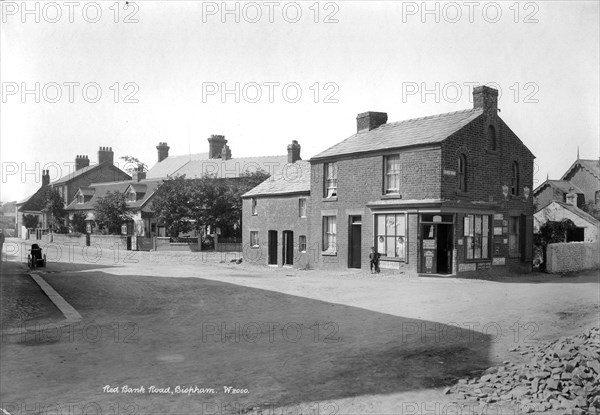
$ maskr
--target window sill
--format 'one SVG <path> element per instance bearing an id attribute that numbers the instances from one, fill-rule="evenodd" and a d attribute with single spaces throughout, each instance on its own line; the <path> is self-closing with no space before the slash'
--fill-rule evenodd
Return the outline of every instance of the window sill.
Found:
<path id="1" fill-rule="evenodd" d="M 250 216 L 254 216 L 252 217 L 257 216 L 258 216 L 258 214 L 253 214 Z"/>
<path id="2" fill-rule="evenodd" d="M 467 263 L 492 263 L 492 259 L 490 258 L 486 258 L 484 259 L 465 259 L 464 262 Z"/>
<path id="3" fill-rule="evenodd" d="M 497 148 L 496 150 L 488 149 L 486 147 L 485 152 L 488 154 L 498 155 L 499 154 L 499 150 Z"/>
<path id="4" fill-rule="evenodd" d="M 256 246 L 250 246 L 251 249 L 258 249 L 261 247 L 258 245 L 254 245 Z"/>
<path id="5" fill-rule="evenodd" d="M 389 199 L 402 199 L 402 195 L 398 194 L 383 194 L 381 198 L 382 200 Z"/>
<path id="6" fill-rule="evenodd" d="M 333 196 L 335 197 L 323 198 L 323 202 L 334 202 L 338 200 L 337 196 Z"/>
<path id="7" fill-rule="evenodd" d="M 406 261 L 407 260 L 393 257 L 387 257 L 382 256 L 379 260 L 381 261 L 394 262 L 400 262 L 405 263 Z"/>
<path id="8" fill-rule="evenodd" d="M 337 256 L 337 252 L 328 251 L 324 251 L 320 253 L 322 254 L 320 255 L 325 256 Z"/>

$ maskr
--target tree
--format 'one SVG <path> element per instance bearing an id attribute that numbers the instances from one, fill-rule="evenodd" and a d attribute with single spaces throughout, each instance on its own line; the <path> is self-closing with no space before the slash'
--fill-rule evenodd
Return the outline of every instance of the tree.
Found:
<path id="1" fill-rule="evenodd" d="M 207 175 L 195 181 L 193 190 L 192 209 L 192 217 L 195 221 L 195 226 L 197 230 L 207 226 L 220 228 L 222 236 L 239 236 L 241 231 L 242 203 L 242 195 L 267 179 L 270 174 L 260 170 L 252 173 L 245 173 L 236 178 L 217 178 Z"/>
<path id="2" fill-rule="evenodd" d="M 127 166 L 123 169 L 130 175 L 140 167 L 141 167 L 142 171 L 148 171 L 148 166 L 137 158 L 132 156 L 126 155 L 119 158 L 125 160 Z"/>
<path id="3" fill-rule="evenodd" d="M 86 233 L 87 232 L 85 219 L 86 215 L 82 213 L 78 212 L 77 212 L 73 214 L 71 221 L 70 220 L 74 232 L 82 233 Z"/>
<path id="4" fill-rule="evenodd" d="M 44 190 L 44 205 L 42 212 L 46 214 L 49 228 L 54 231 L 61 231 L 64 226 L 64 221 L 66 214 L 64 201 L 58 190 L 48 187 Z"/>
<path id="5" fill-rule="evenodd" d="M 542 249 L 543 262 L 540 265 L 540 270 L 546 270 L 547 252 L 547 246 L 552 243 L 556 243 L 565 242 L 567 237 L 567 232 L 576 228 L 575 224 L 569 219 L 564 219 L 560 222 L 554 221 L 547 221 L 541 226 L 538 233 L 534 235 L 534 244 Z"/>
<path id="6" fill-rule="evenodd" d="M 96 220 L 100 227 L 108 230 L 109 234 L 120 234 L 121 226 L 129 220 L 131 219 L 131 213 L 128 208 L 127 201 L 127 195 L 118 191 L 113 192 L 109 191 L 106 196 L 98 199 L 94 206 L 96 213 Z"/>
<path id="7" fill-rule="evenodd" d="M 167 180 L 158 188 L 153 199 L 152 208 L 158 221 L 165 224 L 167 228 L 167 234 L 170 236 L 177 236 L 181 233 L 189 232 L 192 228 L 192 224 L 190 221 L 191 213 L 191 206 L 190 202 L 192 198 L 193 188 L 193 181 L 185 179 L 185 176 L 178 176 L 178 177 Z"/>
<path id="8" fill-rule="evenodd" d="M 37 215 L 25 214 L 23 217 L 23 224 L 26 228 L 30 229 L 34 229 L 38 227 L 39 220 Z"/>

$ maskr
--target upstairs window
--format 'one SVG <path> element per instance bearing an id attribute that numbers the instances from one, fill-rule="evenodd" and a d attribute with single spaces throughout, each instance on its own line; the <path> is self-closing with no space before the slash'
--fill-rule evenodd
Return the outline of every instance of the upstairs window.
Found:
<path id="1" fill-rule="evenodd" d="M 516 196 L 520 195 L 519 194 L 519 166 L 517 162 L 516 161 L 512 163 L 511 182 L 511 195 Z"/>
<path id="2" fill-rule="evenodd" d="M 307 199 L 305 198 L 300 198 L 299 201 L 299 217 L 304 218 L 307 216 Z"/>
<path id="3" fill-rule="evenodd" d="M 135 202 L 137 200 L 136 193 L 132 191 L 133 192 L 129 192 L 128 197 L 128 201 L 131 202 Z"/>
<path id="4" fill-rule="evenodd" d="M 467 165 L 466 156 L 462 153 L 458 158 L 458 171 L 457 175 L 458 183 L 458 189 L 463 192 L 467 192 Z"/>
<path id="5" fill-rule="evenodd" d="M 257 216 L 258 215 L 257 208 L 257 200 L 256 198 L 252 198 L 251 201 L 251 213 L 253 216 Z"/>
<path id="6" fill-rule="evenodd" d="M 385 183 L 385 194 L 398 194 L 400 185 L 400 159 L 399 155 L 385 157 L 385 175 L 384 179 Z"/>
<path id="7" fill-rule="evenodd" d="M 491 150 L 495 151 L 499 148 L 498 147 L 497 137 L 495 129 L 492 125 L 488 126 L 488 134 L 489 146 Z"/>
<path id="8" fill-rule="evenodd" d="M 337 163 L 325 163 L 324 167 L 325 189 L 325 197 L 328 198 L 337 197 L 338 175 Z"/>
<path id="9" fill-rule="evenodd" d="M 80 193 L 77 197 L 77 203 L 79 204 L 83 204 L 84 202 L 84 196 L 81 194 Z"/>

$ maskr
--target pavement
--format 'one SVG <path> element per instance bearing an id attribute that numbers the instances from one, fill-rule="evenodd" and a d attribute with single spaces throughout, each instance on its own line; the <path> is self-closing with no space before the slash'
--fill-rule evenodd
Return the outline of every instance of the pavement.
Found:
<path id="1" fill-rule="evenodd" d="M 29 273 L 29 269 L 22 263 L 3 261 L 0 265 L 0 329 L 2 334 L 11 333 L 30 326 L 37 326 L 61 321 L 64 317 L 62 313 L 40 286 Z"/>

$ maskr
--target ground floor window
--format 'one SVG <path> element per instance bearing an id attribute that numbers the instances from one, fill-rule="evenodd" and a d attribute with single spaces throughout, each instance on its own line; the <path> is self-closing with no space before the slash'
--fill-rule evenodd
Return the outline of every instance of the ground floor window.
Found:
<path id="1" fill-rule="evenodd" d="M 337 252 L 336 243 L 337 228 L 336 225 L 336 216 L 323 216 L 323 251 L 332 252 Z"/>
<path id="2" fill-rule="evenodd" d="M 306 236 L 304 235 L 300 235 L 299 238 L 299 245 L 298 250 L 301 252 L 306 252 Z"/>
<path id="3" fill-rule="evenodd" d="M 520 216 L 509 217 L 509 256 L 520 256 Z"/>
<path id="4" fill-rule="evenodd" d="M 464 241 L 466 252 L 466 260 L 479 259 L 488 259 L 490 256 L 490 245 L 489 243 L 490 227 L 491 220 L 489 215 L 466 215 L 464 218 Z"/>
<path id="5" fill-rule="evenodd" d="M 259 232 L 257 231 L 250 231 L 250 246 L 253 247 L 258 247 L 259 245 Z"/>
<path id="6" fill-rule="evenodd" d="M 406 260 L 406 216 L 403 212 L 398 214 L 375 214 L 375 221 L 376 227 L 375 234 L 376 238 L 375 245 L 377 248 L 377 252 L 386 257 L 395 258 L 402 260 Z"/>

